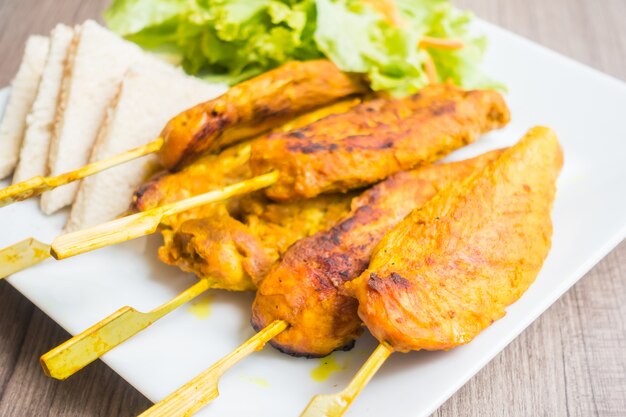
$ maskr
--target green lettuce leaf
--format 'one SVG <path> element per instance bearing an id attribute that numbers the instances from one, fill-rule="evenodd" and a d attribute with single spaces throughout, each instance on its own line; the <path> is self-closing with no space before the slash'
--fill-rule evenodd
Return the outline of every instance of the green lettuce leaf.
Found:
<path id="1" fill-rule="evenodd" d="M 175 19 L 176 20 L 187 11 L 188 0 L 115 0 L 105 12 L 104 16 L 108 26 L 118 33 L 123 36 L 129 36 L 148 29 L 154 29 Z"/>
<path id="2" fill-rule="evenodd" d="M 394 26 L 368 4 L 359 0 L 114 0 L 105 14 L 107 25 L 114 31 L 147 49 L 174 54 L 188 73 L 233 84 L 254 76 L 291 60 L 307 60 L 327 57 L 343 70 L 366 74 L 374 90 L 387 91 L 395 95 L 403 95 L 417 91 L 428 83 L 424 68 L 426 53 L 417 47 L 422 36 L 462 39 L 467 47 L 459 51 L 429 50 L 442 81 L 448 80 L 465 87 L 501 87 L 481 73 L 479 66 L 486 44 L 485 39 L 471 34 L 469 28 L 471 16 L 456 9 L 446 0 L 395 0 L 399 24 Z"/>
<path id="3" fill-rule="evenodd" d="M 357 1 L 340 2 L 331 0 L 316 0 L 317 10 L 317 30 L 314 38 L 320 50 L 340 68 L 345 71 L 363 73 L 367 74 L 374 90 L 383 90 L 399 95 L 415 92 L 426 85 L 428 81 L 422 68 L 424 57 L 422 52 L 417 47 L 419 38 L 413 30 L 409 31 L 391 24 L 371 8 Z"/>

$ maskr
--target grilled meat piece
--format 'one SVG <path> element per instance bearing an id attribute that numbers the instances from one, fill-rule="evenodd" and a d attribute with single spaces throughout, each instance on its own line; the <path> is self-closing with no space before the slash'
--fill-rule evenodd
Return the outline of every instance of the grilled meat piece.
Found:
<path id="1" fill-rule="evenodd" d="M 290 62 L 270 71 L 232 87 L 224 95 L 212 100 L 198 105 L 179 114 L 168 123 L 161 135 L 164 139 L 164 144 L 160 152 L 160 158 L 164 167 L 171 170 L 176 170 L 187 164 L 205 152 L 216 152 L 239 141 L 261 134 L 281 124 L 298 115 L 329 104 L 351 95 L 367 93 L 368 88 L 361 78 L 341 72 L 334 64 L 326 60 L 303 62 Z"/>
<path id="2" fill-rule="evenodd" d="M 178 266 L 182 270 L 195 273 L 199 278 L 210 280 L 212 287 L 236 291 L 254 290 L 261 279 L 266 275 L 269 268 L 293 243 L 300 239 L 330 227 L 349 212 L 352 194 L 321 196 L 313 199 L 281 204 L 271 203 L 257 195 L 241 200 L 242 220 L 237 220 L 224 209 L 216 210 L 208 217 L 186 221 L 178 229 L 162 231 L 165 243 L 159 250 L 159 258 L 167 264 Z"/>
<path id="3" fill-rule="evenodd" d="M 480 173 L 443 191 L 426 205 L 417 209 L 385 236 L 375 250 L 369 268 L 357 279 L 346 285 L 346 289 L 356 296 L 359 303 L 359 315 L 377 340 L 389 342 L 396 351 L 449 349 L 469 342 L 484 329 L 504 315 L 506 307 L 517 300 L 535 279 L 551 246 L 552 225 L 550 216 L 556 189 L 555 184 L 562 165 L 562 152 L 554 132 L 546 128 L 534 128 L 516 145 L 509 149 Z"/>
<path id="4" fill-rule="evenodd" d="M 176 173 L 162 173 L 146 183 L 135 192 L 130 210 L 132 212 L 145 211 L 166 204 L 171 203 L 247 179 L 252 175 L 248 164 L 250 152 L 250 141 L 227 148 L 218 155 L 207 154 Z M 297 117 L 282 125 L 275 128 L 273 132 L 282 132 L 292 130 L 309 124 L 329 115 L 345 112 L 363 102 L 360 98 L 352 98 L 343 100 L 328 106 L 318 109 Z M 222 203 L 216 203 L 200 207 L 165 219 L 164 223 L 175 229 L 183 222 L 190 219 L 208 217 L 222 213 L 222 206 L 226 207 L 229 213 L 239 216 L 241 196 Z"/>
<path id="5" fill-rule="evenodd" d="M 270 270 L 259 286 L 253 308 L 252 325 L 258 331 L 276 319 L 286 320 L 291 326 L 269 342 L 282 351 L 293 355 L 314 357 L 327 355 L 334 350 L 349 347 L 362 331 L 361 322 L 357 315 L 357 301 L 341 293 L 344 283 L 359 276 L 367 268 L 372 250 L 386 232 L 399 222 L 413 209 L 420 206 L 430 199 L 443 187 L 454 181 L 461 180 L 496 158 L 501 151 L 494 151 L 466 161 L 432 166 L 411 171 L 398 173 L 370 189 L 354 200 L 350 214 L 332 228 L 296 242 Z"/>
<path id="6" fill-rule="evenodd" d="M 144 211 L 170 203 L 178 201 L 247 179 L 251 175 L 248 162 L 250 151 L 249 142 L 228 148 L 218 155 L 208 154 L 176 173 L 162 173 L 141 186 L 134 194 L 130 210 L 132 212 Z M 234 198 L 227 201 L 215 203 L 203 206 L 163 219 L 163 224 L 175 229 L 186 220 L 201 217 L 205 217 L 219 213 L 226 206 L 230 212 L 238 211 L 240 198 Z"/>
<path id="7" fill-rule="evenodd" d="M 375 183 L 398 171 L 410 169 L 433 162 L 455 149 L 474 141 L 480 134 L 505 125 L 509 120 L 509 112 L 502 96 L 494 91 L 465 91 L 450 85 L 435 85 L 423 89 L 420 93 L 403 99 L 379 99 L 366 102 L 345 113 L 327 117 L 309 125 L 292 131 L 272 134 L 261 140 L 255 141 L 252 146 L 251 165 L 253 173 L 257 175 L 277 169 L 281 174 L 277 183 L 265 191 L 270 198 L 280 201 L 297 198 L 308 198 L 327 192 L 344 191 Z"/>

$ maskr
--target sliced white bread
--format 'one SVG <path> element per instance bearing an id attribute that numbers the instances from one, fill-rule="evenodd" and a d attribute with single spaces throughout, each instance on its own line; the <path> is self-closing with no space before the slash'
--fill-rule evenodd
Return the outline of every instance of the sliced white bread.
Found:
<path id="1" fill-rule="evenodd" d="M 52 31 L 50 35 L 50 50 L 43 71 L 37 95 L 27 118 L 27 125 L 19 156 L 19 161 L 13 176 L 13 183 L 20 182 L 38 176 L 46 174 L 46 166 L 57 106 L 59 98 L 65 65 L 74 33 L 71 27 L 59 24 Z"/>
<path id="2" fill-rule="evenodd" d="M 16 75 L 11 84 L 11 94 L 0 127 L 0 179 L 6 178 L 12 173 L 17 163 L 26 125 L 26 119 L 36 96 L 49 48 L 49 38 L 41 36 L 31 36 L 27 41 L 21 64 Z"/>
<path id="3" fill-rule="evenodd" d="M 208 100 L 224 93 L 225 87 L 204 82 L 186 75 L 180 70 L 163 63 L 159 65 L 136 65 L 129 70 L 121 83 L 117 97 L 100 131 L 90 159 L 91 162 L 105 159 L 127 150 L 146 144 L 155 139 L 169 119 L 184 110 L 200 102 Z M 83 180 L 73 205 L 66 230 L 71 231 L 93 226 L 113 219 L 127 210 L 131 202 L 133 193 L 147 178 L 159 164 L 156 155 L 151 155 L 108 170 Z"/>
<path id="4" fill-rule="evenodd" d="M 156 60 L 145 53 L 136 45 L 124 40 L 93 21 L 86 21 L 73 41 L 69 59 L 66 67 L 48 160 L 48 174 L 54 176 L 82 167 L 87 163 L 99 128 L 104 120 L 106 112 L 116 94 L 120 80 L 131 65 L 144 60 L 152 62 Z M 74 182 L 43 194 L 41 200 L 41 207 L 44 213 L 50 214 L 72 203 L 80 183 Z"/>

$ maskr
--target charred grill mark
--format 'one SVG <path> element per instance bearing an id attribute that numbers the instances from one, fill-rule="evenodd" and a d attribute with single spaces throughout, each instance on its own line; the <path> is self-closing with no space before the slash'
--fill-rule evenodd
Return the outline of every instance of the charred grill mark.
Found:
<path id="1" fill-rule="evenodd" d="M 411 282 L 399 274 L 395 272 L 392 272 L 390 277 L 393 284 L 397 287 L 405 289 L 409 289 L 411 286 Z"/>
<path id="2" fill-rule="evenodd" d="M 341 235 L 340 231 L 336 229 L 337 225 L 328 231 L 328 233 L 321 234 L 318 238 L 321 246 L 326 247 L 335 245 L 339 245 L 341 242 Z"/>
<path id="3" fill-rule="evenodd" d="M 324 267 L 324 271 L 329 280 L 332 282 L 334 287 L 339 287 L 344 282 L 352 279 L 355 275 L 356 263 L 363 263 L 356 259 L 352 260 L 351 253 L 333 253 L 324 258 L 320 257 L 320 261 L 323 262 Z"/>
<path id="4" fill-rule="evenodd" d="M 306 138 L 306 136 L 301 129 L 300 129 L 289 132 L 287 135 L 290 137 L 296 138 L 298 139 L 302 139 Z"/>
<path id="5" fill-rule="evenodd" d="M 380 211 L 370 206 L 366 205 L 361 207 L 360 207 L 355 211 L 353 215 L 345 219 L 330 229 L 326 232 L 321 233 L 316 237 L 321 244 L 318 246 L 328 247 L 327 241 L 333 245 L 328 249 L 333 249 L 332 246 L 337 246 L 341 245 L 343 236 L 359 225 L 375 221 L 378 216 L 380 216 Z"/>
<path id="6" fill-rule="evenodd" d="M 267 105 L 266 104 L 254 103 L 253 106 L 253 110 L 254 118 L 257 119 L 263 119 L 269 117 L 271 117 L 274 112 L 274 109 Z"/>
<path id="7" fill-rule="evenodd" d="M 135 192 L 133 196 L 133 206 L 136 206 L 141 200 L 143 196 L 152 186 L 152 181 L 143 185 L 136 191 Z"/>
<path id="8" fill-rule="evenodd" d="M 162 173 L 142 185 L 135 191 L 133 195 L 131 204 L 129 209 L 134 212 L 142 211 L 146 208 L 144 204 L 145 203 L 143 198 L 145 194 L 151 191 L 156 188 L 157 190 L 159 187 L 159 180 L 166 174 Z"/>
<path id="9" fill-rule="evenodd" d="M 409 98 L 413 101 L 418 101 L 422 98 L 422 94 L 420 91 Z"/>
<path id="10" fill-rule="evenodd" d="M 368 287 L 377 292 L 381 292 L 384 288 L 383 280 L 376 273 L 372 272 L 369 278 L 367 283 Z"/>
<path id="11" fill-rule="evenodd" d="M 374 137 L 368 136 L 351 136 L 346 139 L 345 149 L 350 152 L 358 150 L 381 150 L 390 149 L 394 147 L 395 138 L 392 137 L 382 138 L 379 139 Z"/>
<path id="12" fill-rule="evenodd" d="M 283 117 L 289 114 L 291 108 L 287 107 L 281 107 L 275 108 L 269 105 L 265 104 L 257 104 L 259 103 L 253 105 L 254 120 L 264 120 L 270 118 L 270 119 Z"/>
<path id="13" fill-rule="evenodd" d="M 231 118 L 224 114 L 220 115 L 213 110 L 210 114 L 216 114 L 218 115 L 203 123 L 202 128 L 194 134 L 191 140 L 186 147 L 182 155 L 184 155 L 180 162 L 179 162 L 175 168 L 177 170 L 186 163 L 190 155 L 194 154 L 193 150 L 202 148 L 202 144 L 206 141 L 206 138 L 216 133 L 216 140 L 212 143 L 215 145 L 223 130 L 226 127 L 234 121 Z"/>
<path id="14" fill-rule="evenodd" d="M 379 293 L 385 292 L 389 286 L 407 290 L 411 288 L 411 282 L 396 272 L 392 272 L 388 278 L 386 279 L 373 272 L 372 272 L 368 280 L 367 284 L 370 289 Z"/>
<path id="15" fill-rule="evenodd" d="M 355 345 L 356 341 L 353 339 L 345 345 L 336 349 L 329 353 L 325 355 L 313 355 L 309 353 L 305 353 L 299 352 L 284 345 L 282 345 L 274 341 L 275 340 L 269 341 L 271 345 L 282 353 L 286 354 L 293 357 L 300 357 L 308 359 L 312 359 L 321 358 L 325 357 L 336 351 L 349 351 L 353 349 Z M 261 329 L 255 329 L 258 331 Z"/>
<path id="16" fill-rule="evenodd" d="M 446 101 L 442 103 L 434 103 L 430 110 L 431 114 L 435 116 L 440 116 L 456 112 L 456 102 L 452 101 Z"/>
<path id="17" fill-rule="evenodd" d="M 304 154 L 312 154 L 318 152 L 330 152 L 335 151 L 340 147 L 334 143 L 319 143 L 308 141 L 310 142 L 300 143 L 288 144 L 287 149 L 291 152 L 300 152 Z"/>
<path id="18" fill-rule="evenodd" d="M 380 208 L 370 205 L 366 205 L 358 208 L 355 212 L 353 216 L 347 219 L 340 224 L 343 230 L 346 232 L 350 230 L 360 224 L 362 225 L 375 222 L 382 216 L 383 212 Z"/>
<path id="19" fill-rule="evenodd" d="M 315 280 L 317 284 L 315 287 L 318 288 L 318 291 L 328 291 L 328 290 L 332 291 L 336 290 L 336 288 L 330 277 L 325 273 L 330 272 L 327 267 L 325 268 L 316 268 L 311 271 L 311 275 Z"/>
<path id="20" fill-rule="evenodd" d="M 371 211 L 371 208 L 369 206 L 365 206 L 359 208 L 354 215 L 347 218 L 343 221 L 331 229 L 331 233 L 343 234 L 348 232 L 356 226 L 359 225 L 359 213 L 367 214 L 368 211 Z"/>
<path id="21" fill-rule="evenodd" d="M 395 137 L 380 138 L 364 135 L 353 135 L 342 140 L 341 148 L 349 152 L 360 150 L 379 150 L 392 149 L 395 144 Z M 300 128 L 299 130 L 287 133 L 287 136 L 301 140 L 303 142 L 292 143 L 288 143 L 287 150 L 291 152 L 299 152 L 305 154 L 312 154 L 320 152 L 332 152 L 340 149 L 340 144 L 334 143 L 314 142 L 310 140 L 304 141 L 307 137 Z"/>
<path id="22" fill-rule="evenodd" d="M 253 329 L 257 332 L 259 332 L 264 327 L 261 320 L 254 314 L 253 314 L 250 320 L 250 323 Z"/>

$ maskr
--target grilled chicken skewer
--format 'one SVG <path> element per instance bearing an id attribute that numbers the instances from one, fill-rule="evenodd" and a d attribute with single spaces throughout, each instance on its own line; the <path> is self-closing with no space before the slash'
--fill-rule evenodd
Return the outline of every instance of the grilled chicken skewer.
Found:
<path id="1" fill-rule="evenodd" d="M 437 194 L 439 190 L 472 174 L 498 157 L 500 151 L 494 151 L 469 160 L 427 167 L 396 174 L 355 199 L 350 215 L 328 230 L 300 240 L 293 245 L 272 268 L 259 286 L 253 305 L 251 324 L 257 332 L 275 320 L 284 320 L 290 325 L 289 329 L 274 338 L 270 343 L 279 350 L 294 356 L 323 357 L 338 349 L 350 349 L 362 332 L 362 324 L 356 313 L 358 302 L 342 293 L 343 284 L 359 276 L 367 268 L 373 249 L 386 233 L 414 209 L 423 205 Z"/>
<path id="2" fill-rule="evenodd" d="M 145 313 L 126 306 L 43 355 L 40 361 L 46 375 L 58 379 L 65 379 L 177 308 L 210 289 L 225 289 L 233 291 L 247 291 L 256 289 L 256 285 L 267 272 L 270 265 L 295 241 L 331 226 L 349 211 L 352 194 L 321 196 L 315 199 L 283 204 L 249 201 L 245 205 L 251 211 L 240 221 L 231 216 L 222 204 L 203 210 L 199 214 L 210 216 L 206 218 L 186 220 L 176 229 L 164 229 L 165 245 L 159 249 L 159 258 L 166 263 L 179 266 L 182 270 L 195 272 L 199 279 L 197 283 L 163 305 Z"/>
<path id="3" fill-rule="evenodd" d="M 253 192 L 265 188 L 275 182 L 277 177 L 276 173 L 272 172 L 242 182 L 217 189 L 207 193 L 144 212 L 138 213 L 105 223 L 94 228 L 59 236 L 49 245 L 32 238 L 27 239 L 0 250 L 0 270 L 3 274 L 0 279 L 35 265 L 51 257 L 59 260 L 114 244 L 130 240 L 156 232 L 163 219 L 211 203 L 223 201 L 236 196 Z"/>
<path id="4" fill-rule="evenodd" d="M 331 229 L 300 240 L 290 247 L 261 282 L 253 309 L 253 325 L 257 328 L 265 326 L 250 342 L 257 347 L 272 339 L 274 346 L 285 352 L 300 356 L 324 356 L 337 349 L 349 348 L 362 331 L 354 300 L 342 295 L 339 289 L 343 282 L 356 277 L 367 267 L 371 251 L 384 234 L 414 208 L 418 207 L 431 198 L 442 188 L 454 181 L 461 180 L 496 158 L 500 152 L 495 151 L 470 160 L 428 167 L 408 172 L 401 172 L 368 190 L 354 200 L 351 212 Z M 180 413 L 193 412 L 198 409 L 198 404 L 204 404 L 217 397 L 217 383 L 225 368 L 216 364 L 149 411 L 146 415 L 157 415 L 164 410 L 177 409 Z M 248 342 L 218 363 L 233 363 L 252 353 Z"/>
<path id="5" fill-rule="evenodd" d="M 273 288 L 285 277 L 284 268 L 266 278 L 269 265 L 275 262 L 287 249 L 287 255 L 282 262 L 292 268 L 297 264 L 308 264 L 310 255 L 322 251 L 310 266 L 308 276 L 311 280 L 318 279 L 311 273 L 324 257 L 328 259 L 327 267 L 338 276 L 347 275 L 345 271 L 334 271 L 343 265 L 332 260 L 346 260 L 349 253 L 357 270 L 351 271 L 354 278 L 367 264 L 369 253 L 386 229 L 396 223 L 414 207 L 424 202 L 450 181 L 463 178 L 497 156 L 494 152 L 469 161 L 434 166 L 397 174 L 353 200 L 350 215 L 327 231 L 289 246 L 300 239 L 331 226 L 347 213 L 351 195 L 324 196 L 299 202 L 263 205 L 263 212 L 255 215 L 255 220 L 244 224 L 227 215 L 223 206 L 202 209 L 201 213 L 210 217 L 199 219 L 175 219 L 174 229 L 164 229 L 165 244 L 159 251 L 159 256 L 164 262 L 178 265 L 184 270 L 195 272 L 201 281 L 164 305 L 148 313 L 141 313 L 129 307 L 124 307 L 105 319 L 42 356 L 41 362 L 46 374 L 57 379 L 65 379 L 174 309 L 194 298 L 211 287 L 242 291 L 255 289 L 264 276 Z M 291 353 L 311 356 L 327 354 L 334 349 L 348 344 L 353 340 L 340 340 L 338 344 L 322 352 L 295 346 L 286 349 Z M 142 204 L 155 203 L 154 198 L 160 188 L 154 189 L 154 182 L 141 195 L 149 200 L 137 200 Z M 361 332 L 358 320 L 345 324 L 349 330 L 337 329 L 339 334 L 349 332 L 355 337 Z M 347 302 L 339 295 L 322 292 L 316 296 L 324 298 L 337 297 L 340 301 L 331 304 L 338 307 Z M 293 271 L 294 275 L 281 284 L 281 291 L 290 291 L 293 280 L 299 276 Z M 278 315 L 282 318 L 286 310 L 300 308 L 285 302 Z M 176 182 L 186 173 L 172 174 L 168 182 Z M 293 300 L 313 295 L 294 291 Z M 331 316 L 336 320 L 345 312 L 343 306 Z M 236 254 L 243 250 L 248 256 L 236 261 Z M 306 323 L 301 323 L 302 330 L 310 331 Z M 290 319 L 294 323 L 297 319 L 295 313 Z M 268 230 L 275 236 L 268 239 Z M 330 314 L 321 310 L 318 315 Z M 232 240 L 238 240 L 234 249 Z M 241 204 L 249 208 L 254 204 Z M 153 189 L 151 198 L 148 189 Z"/>
<path id="6" fill-rule="evenodd" d="M 518 299 L 534 280 L 549 250 L 551 231 L 550 213 L 555 192 L 555 183 L 562 164 L 562 153 L 554 132 L 544 128 L 534 128 L 516 145 L 507 151 L 481 171 L 470 176 L 461 183 L 448 186 L 422 207 L 416 209 L 388 233 L 376 248 L 369 268 L 353 284 L 349 281 L 344 285 L 365 307 L 372 304 L 379 309 L 366 314 L 359 310 L 367 326 L 368 318 L 392 340 L 399 340 L 403 350 L 450 348 L 468 342 L 482 330 L 504 314 L 504 308 Z M 225 369 L 252 352 L 245 342 L 241 347 L 149 410 L 144 415 L 157 415 L 160 410 L 176 409 L 191 413 L 217 396 L 217 382 Z M 314 397 L 303 415 L 341 416 L 394 349 L 383 337 L 381 344 L 346 389 L 338 394 Z M 289 322 L 279 319 L 273 321 L 249 341 L 257 347 L 288 330 Z M 478 269 L 472 267 L 473 263 L 461 261 L 479 257 Z M 416 250 L 419 257 L 405 251 L 406 247 Z M 399 323 L 408 336 L 394 327 Z M 529 239 L 538 243 L 531 248 L 528 244 Z M 450 270 L 450 264 L 459 266 L 458 270 Z M 453 296 L 455 288 L 462 296 Z M 314 339 L 321 336 L 315 333 L 309 336 Z M 425 273 L 428 279 L 418 280 Z M 416 309 L 418 316 L 410 315 Z M 294 337 L 297 343 L 303 338 Z"/>
<path id="7" fill-rule="evenodd" d="M 505 125 L 509 120 L 509 112 L 501 95 L 492 91 L 465 91 L 449 85 L 429 86 L 418 94 L 402 99 L 378 99 L 364 103 L 344 113 L 329 116 L 304 127 L 288 132 L 271 134 L 252 143 L 250 161 L 252 172 L 258 176 L 237 184 L 230 185 L 226 191 L 216 191 L 174 203 L 177 212 L 264 188 L 268 197 L 280 201 L 312 197 L 323 193 L 345 191 L 377 182 L 398 171 L 428 164 L 450 152 L 475 140 L 480 134 Z M 130 216 L 84 230 L 60 236 L 53 242 L 51 253 L 56 259 L 61 259 L 145 235 L 154 232 L 165 215 L 172 215 L 173 207 L 168 206 Z"/>
<path id="8" fill-rule="evenodd" d="M 166 244 L 159 250 L 159 257 L 166 263 L 178 266 L 185 271 L 195 272 L 200 281 L 170 301 L 147 313 L 140 312 L 130 307 L 124 307 L 42 356 L 40 361 L 46 375 L 59 379 L 65 379 L 175 309 L 211 288 L 219 288 L 237 291 L 253 290 L 270 265 L 296 240 L 329 227 L 349 211 L 350 202 L 354 194 L 323 195 L 314 199 L 282 204 L 271 203 L 259 195 L 252 195 L 222 203 L 212 204 L 169 217 L 162 222 L 162 233 Z M 241 161 L 247 161 L 246 144 L 232 146 L 218 155 L 207 155 L 179 172 L 157 177 L 140 188 L 135 195 L 132 210 L 139 212 L 175 202 L 185 197 L 238 181 L 250 175 L 248 166 Z M 335 104 L 300 117 L 280 127 L 279 130 L 289 130 L 309 123 L 327 115 L 343 111 L 357 104 L 353 99 Z M 241 221 L 230 215 L 239 216 Z"/>
<path id="9" fill-rule="evenodd" d="M 187 198 L 209 192 L 219 188 L 241 182 L 252 176 L 249 164 L 250 150 L 250 141 L 229 147 L 219 154 L 206 155 L 178 172 L 160 176 L 148 182 L 136 192 L 130 213 L 134 214 L 147 211 L 178 202 Z M 51 246 L 31 237 L 0 251 L 0 279 L 39 263 L 51 257 Z M 361 103 L 360 97 L 343 100 L 300 116 L 276 128 L 276 132 L 288 131 L 304 126 L 329 115 L 344 112 Z M 206 217 L 214 212 L 216 203 L 162 218 L 161 226 L 170 228 L 188 219 L 196 217 Z M 228 201 L 230 207 L 238 202 L 237 197 Z"/>
<path id="10" fill-rule="evenodd" d="M 258 284 L 265 276 L 270 268 L 289 247 L 300 239 L 331 227 L 350 211 L 350 203 L 355 193 L 324 195 L 311 199 L 277 204 L 266 201 L 261 197 L 245 198 L 241 201 L 240 218 L 235 218 L 224 210 L 215 211 L 211 216 L 186 221 L 176 229 L 167 229 L 162 231 L 165 243 L 159 250 L 159 259 L 167 264 L 177 266 L 184 271 L 195 273 L 199 278 L 209 280 L 214 288 L 236 291 L 256 290 Z"/>
<path id="11" fill-rule="evenodd" d="M 334 64 L 326 60 L 291 62 L 233 87 L 225 94 L 213 100 L 198 105 L 178 115 L 168 123 L 159 137 L 150 143 L 115 156 L 54 177 L 35 177 L 0 190 L 0 207 L 35 196 L 58 187 L 87 177 L 124 163 L 158 151 L 162 163 L 167 169 L 176 170 L 208 151 L 216 152 L 227 146 L 269 130 L 297 115 L 328 104 L 350 95 L 363 94 L 369 91 L 365 80 L 358 75 L 342 73 Z M 419 48 L 449 49 L 462 49 L 465 45 L 458 40 L 423 37 L 418 44 Z M 430 57 L 425 69 L 431 83 L 439 82 L 433 62 Z M 392 12 L 382 10 L 385 15 Z"/>
<path id="12" fill-rule="evenodd" d="M 287 250 L 283 262 L 288 270 L 298 265 L 308 265 L 308 276 L 314 282 L 319 279 L 319 272 L 312 274 L 318 265 L 320 270 L 330 269 L 328 280 L 338 277 L 356 277 L 367 264 L 371 250 L 383 233 L 411 210 L 433 196 L 443 185 L 466 176 L 496 157 L 497 151 L 469 161 L 433 166 L 414 171 L 398 173 L 354 199 L 348 216 L 349 195 L 321 196 L 315 199 L 283 204 L 264 204 L 261 212 L 249 203 L 241 204 L 254 212 L 254 219 L 245 225 L 229 216 L 223 206 L 213 207 L 204 219 L 184 220 L 173 229 L 164 230 L 165 244 L 159 251 L 159 256 L 164 262 L 179 265 L 182 269 L 195 272 L 202 281 L 168 303 L 148 313 L 141 313 L 127 306 L 42 356 L 41 362 L 47 375 L 60 379 L 66 378 L 144 328 L 170 311 L 210 288 L 223 288 L 231 290 L 252 290 L 264 278 L 270 283 L 261 287 L 295 292 L 278 313 L 258 320 L 280 318 L 290 309 L 301 310 L 301 306 L 289 304 L 294 300 L 317 297 L 340 300 L 332 303 L 339 311 L 319 311 L 317 316 L 330 315 L 328 322 L 340 321 L 341 315 L 348 312 L 346 301 L 341 296 L 323 291 L 317 293 L 318 285 L 312 293 L 303 294 L 292 286 L 300 271 L 292 270 L 292 277 L 281 268 L 267 276 L 268 266 Z M 155 182 L 150 183 L 136 202 L 142 205 L 156 202 L 162 188 L 178 182 L 190 173 L 181 173 L 159 179 L 162 183 L 157 187 Z M 299 346 L 288 347 L 290 353 L 313 356 L 326 354 L 336 348 L 349 344 L 352 340 L 339 340 L 339 344 L 322 351 Z M 360 322 L 352 320 L 344 326 L 349 330 L 337 329 L 338 334 L 351 334 L 354 338 L 360 333 Z M 294 313 L 289 322 L 301 321 L 302 331 L 311 331 L 310 326 Z M 331 226 L 346 214 L 345 218 L 326 232 L 321 232 L 310 238 L 300 239 Z M 352 259 L 353 269 L 339 270 L 348 266 L 345 259 Z M 351 316 L 356 317 L 354 306 Z M 107 343 L 94 343 L 104 339 Z"/>
<path id="13" fill-rule="evenodd" d="M 252 139 L 233 145 L 218 154 L 207 154 L 177 172 L 171 173 L 166 172 L 153 178 L 138 189 L 134 194 L 130 212 L 145 211 L 207 192 L 215 188 L 215 184 L 228 185 L 250 178 L 253 174 L 249 163 Z M 321 119 L 331 115 L 344 113 L 362 103 L 363 99 L 358 97 L 341 100 L 335 103 L 312 111 L 297 117 L 273 129 L 269 134 L 287 132 L 304 127 Z M 181 222 L 180 216 L 175 222 Z M 183 220 L 190 217 L 183 215 Z"/>
<path id="14" fill-rule="evenodd" d="M 148 144 L 106 160 L 90 164 L 77 170 L 54 177 L 36 177 L 0 190 L 0 207 L 38 195 L 46 191 L 151 153 L 158 152 L 163 166 L 168 169 L 178 169 L 206 152 L 216 152 L 230 145 L 258 135 L 284 123 L 296 116 L 329 104 L 351 95 L 367 93 L 368 87 L 359 77 L 342 72 L 327 59 L 303 62 L 291 62 L 230 88 L 224 95 L 186 110 L 175 117 L 166 125 L 160 137 Z"/>
<path id="15" fill-rule="evenodd" d="M 368 101 L 344 113 L 327 117 L 302 128 L 292 131 L 269 135 L 265 140 L 255 141 L 252 145 L 250 162 L 253 174 L 258 175 L 275 170 L 280 173 L 279 180 L 265 191 L 269 198 L 280 201 L 299 198 L 310 198 L 321 193 L 343 191 L 361 187 L 377 182 L 398 171 L 411 169 L 434 162 L 450 152 L 476 140 L 481 134 L 502 127 L 508 123 L 510 116 L 504 99 L 499 93 L 487 90 L 466 91 L 450 85 L 440 84 L 426 87 L 418 94 L 401 99 L 379 99 Z"/>
<path id="16" fill-rule="evenodd" d="M 506 307 L 518 300 L 535 280 L 550 249 L 552 232 L 551 211 L 556 190 L 556 183 L 563 161 L 562 152 L 555 134 L 547 128 L 534 128 L 524 138 L 481 172 L 444 191 L 424 206 L 415 210 L 383 238 L 375 250 L 367 270 L 356 279 L 345 285 L 346 293 L 358 300 L 358 315 L 381 344 L 346 390 L 336 395 L 322 395 L 314 397 L 302 416 L 342 416 L 352 401 L 390 354 L 395 351 L 406 352 L 413 350 L 447 350 L 470 342 L 483 330 L 505 315 Z"/>

